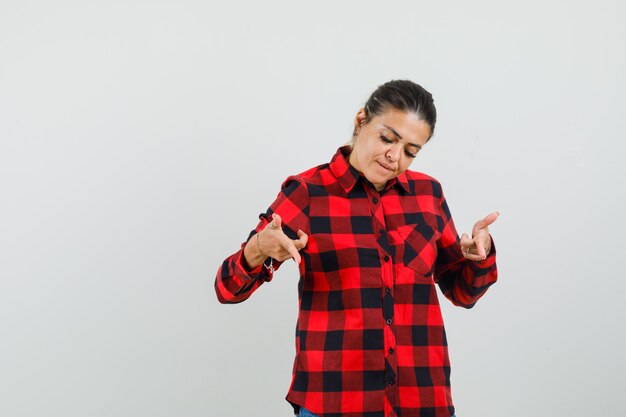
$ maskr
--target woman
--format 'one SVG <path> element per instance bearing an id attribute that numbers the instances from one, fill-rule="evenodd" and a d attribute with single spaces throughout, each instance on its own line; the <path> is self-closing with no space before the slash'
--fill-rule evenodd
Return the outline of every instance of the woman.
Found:
<path id="1" fill-rule="evenodd" d="M 433 135 L 437 113 L 431 94 L 410 80 L 395 80 L 381 85 L 356 114 L 352 143 L 339 148 L 331 161 L 286 179 L 278 195 L 240 250 L 227 258 L 218 270 L 215 287 L 220 303 L 243 302 L 263 283 L 272 279 L 273 273 L 283 261 L 292 258 L 299 266 L 299 311 L 296 332 L 296 354 L 291 385 L 286 398 L 299 416 L 418 416 L 449 417 L 454 414 L 450 388 L 450 369 L 445 332 L 434 283 L 454 305 L 471 308 L 497 278 L 494 246 L 487 227 L 499 216 L 492 213 L 474 225 L 471 237 L 465 234 L 459 239 L 439 182 L 426 174 L 408 170 L 413 159 Z"/>

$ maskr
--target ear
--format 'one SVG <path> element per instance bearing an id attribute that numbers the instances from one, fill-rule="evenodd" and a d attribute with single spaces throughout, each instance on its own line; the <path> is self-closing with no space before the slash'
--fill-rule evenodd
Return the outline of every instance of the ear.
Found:
<path id="1" fill-rule="evenodd" d="M 355 131 L 360 128 L 364 121 L 366 117 L 366 113 L 364 108 L 361 108 L 357 113 L 355 117 L 354 126 Z"/>

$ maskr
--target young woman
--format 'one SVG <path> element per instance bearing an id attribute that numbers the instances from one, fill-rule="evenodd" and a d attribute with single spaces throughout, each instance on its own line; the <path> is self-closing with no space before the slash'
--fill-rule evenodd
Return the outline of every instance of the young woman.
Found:
<path id="1" fill-rule="evenodd" d="M 450 388 L 450 366 L 445 332 L 435 286 L 455 305 L 471 308 L 497 278 L 495 248 L 488 227 L 499 215 L 495 212 L 476 222 L 470 235 L 458 236 L 440 183 L 426 174 L 409 170 L 409 166 L 432 136 L 436 121 L 436 111 L 431 93 L 409 80 L 394 80 L 380 86 L 356 114 L 352 143 L 339 148 L 329 163 L 322 164 L 286 179 L 277 197 L 238 251 L 227 258 L 219 268 L 215 283 L 217 296 L 221 303 L 237 303 L 245 300 L 261 285 L 270 280 L 283 261 L 292 259 L 299 264 L 299 311 L 296 332 L 296 354 L 291 385 L 286 398 L 299 416 L 338 416 L 361 417 L 414 416 L 451 417 L 454 411 Z"/>

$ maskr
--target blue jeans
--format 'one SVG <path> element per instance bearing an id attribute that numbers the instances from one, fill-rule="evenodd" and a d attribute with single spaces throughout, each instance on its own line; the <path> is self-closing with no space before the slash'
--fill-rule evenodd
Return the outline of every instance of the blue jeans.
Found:
<path id="1" fill-rule="evenodd" d="M 301 407 L 298 415 L 296 416 L 299 417 L 319 417 L 315 414 L 314 414 L 308 410 L 303 407 Z M 455 417 L 455 415 L 451 416 L 454 417 Z"/>
<path id="2" fill-rule="evenodd" d="M 316 417 L 318 416 L 312 413 L 308 410 L 303 407 L 301 407 L 299 412 L 298 417 Z"/>

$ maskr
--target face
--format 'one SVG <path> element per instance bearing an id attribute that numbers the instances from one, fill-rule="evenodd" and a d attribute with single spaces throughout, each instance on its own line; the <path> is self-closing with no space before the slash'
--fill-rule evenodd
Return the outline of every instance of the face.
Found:
<path id="1" fill-rule="evenodd" d="M 365 117 L 365 111 L 361 108 L 355 119 L 356 138 L 349 159 L 350 164 L 359 171 L 375 186 L 378 191 L 382 190 L 387 182 L 404 172 L 410 165 L 422 147 L 430 137 L 431 131 L 430 125 L 413 113 L 392 109 L 387 110 L 382 114 L 373 118 L 367 124 L 361 124 Z"/>

